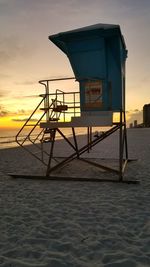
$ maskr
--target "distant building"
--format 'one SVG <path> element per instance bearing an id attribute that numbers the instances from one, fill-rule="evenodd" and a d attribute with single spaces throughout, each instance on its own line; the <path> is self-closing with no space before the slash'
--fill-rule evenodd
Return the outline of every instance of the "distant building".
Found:
<path id="1" fill-rule="evenodd" d="M 144 127 L 150 127 L 150 104 L 145 104 L 143 107 L 143 123 Z"/>
<path id="2" fill-rule="evenodd" d="M 134 120 L 134 128 L 137 128 L 138 124 L 137 125 L 137 120 Z"/>
<path id="3" fill-rule="evenodd" d="M 129 128 L 133 128 L 133 123 L 130 123 L 129 126 Z"/>

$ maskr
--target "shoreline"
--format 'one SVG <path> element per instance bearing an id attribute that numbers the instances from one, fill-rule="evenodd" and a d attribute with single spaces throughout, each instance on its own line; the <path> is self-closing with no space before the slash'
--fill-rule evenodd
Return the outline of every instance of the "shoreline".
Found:
<path id="1" fill-rule="evenodd" d="M 1 157 L 0 164 L 2 164 L 2 169 L 6 170 L 5 166 L 7 166 L 7 171 L 12 170 L 14 164 L 16 171 L 20 173 L 21 168 L 23 170 L 23 174 L 29 174 L 33 175 L 39 172 L 40 175 L 45 175 L 46 170 L 43 164 L 31 155 L 24 149 L 18 145 L 19 146 L 8 148 L 0 149 L 0 153 Z M 85 153 L 83 157 L 88 159 L 101 160 L 114 160 L 114 165 L 116 165 L 115 159 L 118 159 L 119 144 L 118 139 L 118 133 L 114 133 L 112 137 L 108 137 L 108 139 L 97 145 L 89 152 L 91 153 Z M 128 129 L 128 141 L 129 159 L 134 160 L 141 161 L 145 160 L 145 151 L 144 149 L 140 150 L 140 146 L 144 146 L 142 144 L 143 135 L 141 135 L 141 129 Z M 64 177 L 65 171 L 67 175 L 74 176 L 75 168 L 77 171 L 77 176 L 81 176 L 85 177 L 85 170 L 91 173 L 88 175 L 92 175 L 92 170 L 94 176 L 98 177 L 99 170 L 95 171 L 95 167 L 88 169 L 83 162 L 81 163 L 83 167 L 83 171 L 81 173 L 77 163 L 74 160 L 75 164 L 72 164 L 62 172 Z M 63 139 L 57 139 L 55 143 L 55 148 L 54 157 L 59 159 L 63 158 L 67 155 L 71 154 L 73 151 Z M 87 137 L 82 134 L 77 136 L 79 147 L 87 142 Z M 31 151 L 37 153 L 40 157 L 40 150 L 36 151 L 35 152 L 36 148 L 33 144 L 24 146 Z M 150 133 L 150 129 L 146 129 L 146 131 L 142 131 L 145 135 L 146 139 Z M 47 147 L 46 150 L 49 151 L 50 145 L 46 144 Z M 128 163 L 128 165 L 136 165 L 136 163 Z M 34 168 L 30 166 L 33 161 Z M 56 176 L 60 172 L 56 170 Z M 69 137 L 69 140 L 72 141 L 72 137 Z M 148 146 L 145 146 L 145 149 L 149 149 Z M 9 157 L 13 160 L 8 161 Z M 136 146 L 136 142 L 139 147 L 139 149 Z M 129 175 L 127 174 L 125 170 L 125 176 Z M 28 172 L 31 168 L 31 173 Z M 4 158 L 4 165 L 3 162 L 3 156 Z M 106 161 L 106 166 L 108 163 Z"/>

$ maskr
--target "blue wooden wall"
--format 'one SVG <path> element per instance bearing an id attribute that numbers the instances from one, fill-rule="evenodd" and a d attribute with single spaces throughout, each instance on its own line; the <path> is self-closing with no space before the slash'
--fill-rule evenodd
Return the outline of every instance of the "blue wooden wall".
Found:
<path id="1" fill-rule="evenodd" d="M 125 63 L 127 55 L 127 52 L 123 37 L 122 36 L 119 25 L 105 25 L 99 24 L 99 25 L 87 27 L 63 33 L 50 36 L 49 39 L 52 41 L 67 55 L 73 70 L 75 77 L 79 81 L 80 93 L 81 111 L 105 111 L 110 110 L 115 111 L 119 111 L 124 108 L 125 98 Z M 86 105 L 87 98 L 86 96 L 87 84 L 93 86 L 93 82 L 94 80 L 96 85 L 99 80 L 102 85 L 102 91 L 93 91 L 96 92 L 102 92 L 101 101 L 97 102 L 97 105 Z"/>

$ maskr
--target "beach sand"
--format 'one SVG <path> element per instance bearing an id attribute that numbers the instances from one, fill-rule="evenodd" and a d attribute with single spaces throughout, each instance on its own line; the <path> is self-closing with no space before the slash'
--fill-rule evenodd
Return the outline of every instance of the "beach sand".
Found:
<path id="1" fill-rule="evenodd" d="M 125 179 L 140 180 L 140 184 L 130 184 L 99 182 L 86 182 L 58 181 L 27 179 L 15 179 L 10 177 L 7 173 L 44 175 L 45 171 L 45 167 L 25 151 L 20 148 L 15 148 L 0 150 L 0 266 L 4 267 L 31 267 L 35 266 L 46 267 L 97 267 L 101 266 L 110 267 L 146 267 L 150 266 L 150 143 L 149 139 L 150 135 L 150 129 L 128 129 L 129 158 L 138 160 L 128 163 L 125 174 Z M 65 174 L 72 177 L 99 177 L 104 178 L 109 175 L 110 179 L 114 174 L 107 173 L 80 161 L 70 162 L 70 164 L 56 173 L 61 175 Z M 109 138 L 101 144 L 94 148 L 90 154 L 85 156 L 93 158 L 99 157 L 114 158 L 117 156 L 115 147 L 118 147 L 118 138 L 114 137 L 114 139 Z M 60 140 L 56 149 L 59 156 L 63 156 L 64 143 Z M 64 152 L 70 153 L 68 146 Z M 82 144 L 83 137 L 79 139 Z"/>

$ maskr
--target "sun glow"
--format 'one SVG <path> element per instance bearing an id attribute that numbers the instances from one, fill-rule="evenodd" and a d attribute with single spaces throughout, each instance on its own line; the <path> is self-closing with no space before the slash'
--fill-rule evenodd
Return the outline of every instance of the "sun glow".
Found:
<path id="1" fill-rule="evenodd" d="M 19 129 L 22 125 L 22 123 L 20 122 L 13 121 L 13 117 L 9 117 L 9 116 L 7 117 L 1 117 L 0 120 L 0 129 L 9 129 L 13 128 L 14 130 L 14 128 Z"/>

